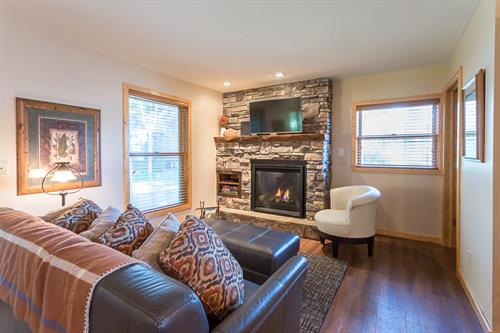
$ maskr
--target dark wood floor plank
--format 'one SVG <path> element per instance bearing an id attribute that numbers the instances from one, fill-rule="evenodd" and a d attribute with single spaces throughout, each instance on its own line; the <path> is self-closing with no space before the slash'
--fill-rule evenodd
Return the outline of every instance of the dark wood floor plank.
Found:
<path id="1" fill-rule="evenodd" d="M 377 237 L 375 244 L 375 254 L 373 258 L 368 257 L 366 246 L 356 245 L 341 245 L 338 258 L 349 262 L 350 266 L 323 324 L 322 332 L 355 333 L 359 332 L 396 333 L 433 333 L 460 332 L 467 333 L 482 332 L 480 325 L 455 274 L 455 259 L 453 249 L 446 248 L 433 244 L 386 237 Z M 317 241 L 303 239 L 301 243 L 301 252 L 332 257 L 332 249 L 329 242 L 324 247 Z"/>

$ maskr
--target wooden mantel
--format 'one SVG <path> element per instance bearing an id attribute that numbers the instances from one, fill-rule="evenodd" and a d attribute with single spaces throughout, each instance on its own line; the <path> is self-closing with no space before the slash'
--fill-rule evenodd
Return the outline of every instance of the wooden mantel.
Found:
<path id="1" fill-rule="evenodd" d="M 223 137 L 214 137 L 214 142 L 217 143 L 245 142 L 254 142 L 287 141 L 303 141 L 316 140 L 321 141 L 325 140 L 325 134 L 321 133 L 303 133 L 299 134 L 287 134 L 265 135 L 255 135 L 238 137 L 230 139 L 226 139 Z"/>

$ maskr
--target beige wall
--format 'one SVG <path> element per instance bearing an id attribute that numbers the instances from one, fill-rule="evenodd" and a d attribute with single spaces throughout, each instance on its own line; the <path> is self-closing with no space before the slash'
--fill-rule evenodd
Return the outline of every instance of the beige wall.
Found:
<path id="1" fill-rule="evenodd" d="M 486 156 L 485 163 L 463 160 L 462 164 L 461 185 L 461 242 L 460 265 L 463 278 L 473 296 L 490 324 L 492 319 L 492 238 L 493 216 L 493 107 L 494 81 L 494 50 L 495 28 L 495 2 L 491 0 L 483 0 L 480 4 L 452 55 L 449 63 L 448 74 L 450 78 L 459 66 L 463 66 L 464 83 L 471 79 L 481 68 L 486 68 Z M 471 259 L 468 260 L 467 250 L 471 252 Z"/>
<path id="2" fill-rule="evenodd" d="M 334 81 L 333 90 L 333 157 L 332 186 L 336 187 L 354 184 L 364 184 L 377 187 L 382 193 L 377 213 L 377 228 L 387 230 L 417 234 L 440 238 L 442 233 L 443 177 L 438 175 L 427 175 L 384 173 L 352 173 L 351 168 L 351 103 L 355 101 L 413 96 L 441 92 L 446 84 L 448 77 L 446 65 L 438 65 L 381 74 Z M 341 157 L 341 150 L 345 152 Z"/>
<path id="3" fill-rule="evenodd" d="M 8 176 L 0 176 L 0 206 L 10 206 L 37 214 L 60 206 L 60 198 L 41 194 L 22 196 L 16 196 L 16 144 L 15 121 L 15 96 L 97 108 L 101 109 L 101 145 L 102 187 L 85 189 L 77 195 L 73 195 L 68 200 L 74 200 L 80 195 L 93 199 L 101 206 L 112 205 L 121 208 L 123 204 L 122 133 L 122 83 L 126 82 L 186 98 L 191 100 L 193 108 L 193 203 L 197 208 L 199 200 L 205 200 L 211 205 L 215 199 L 215 146 L 212 138 L 217 132 L 217 115 L 222 112 L 222 94 L 189 83 L 156 73 L 96 52 L 80 48 L 70 43 L 58 40 L 50 36 L 38 34 L 35 28 L 30 28 L 23 24 L 23 18 L 14 16 L 0 8 L 0 46 L 0 160 L 8 160 Z"/>

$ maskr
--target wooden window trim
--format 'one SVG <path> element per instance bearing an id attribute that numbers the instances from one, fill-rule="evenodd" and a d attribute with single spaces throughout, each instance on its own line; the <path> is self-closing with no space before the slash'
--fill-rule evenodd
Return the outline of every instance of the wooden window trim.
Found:
<path id="1" fill-rule="evenodd" d="M 187 183 L 187 202 L 179 205 L 158 208 L 146 211 L 145 214 L 148 218 L 165 215 L 169 213 L 192 209 L 192 130 L 191 126 L 192 122 L 192 106 L 189 100 L 160 92 L 155 90 L 141 87 L 126 83 L 123 83 L 122 109 L 123 111 L 122 131 L 123 153 L 123 173 L 124 195 L 124 208 L 130 201 L 129 166 L 129 149 L 128 151 L 129 144 L 128 140 L 129 128 L 128 124 L 129 114 L 129 95 L 155 100 L 161 102 L 182 106 L 187 108 L 188 112 L 188 141 L 187 156 L 184 174 L 188 176 Z"/>
<path id="2" fill-rule="evenodd" d="M 442 94 L 426 94 L 428 95 L 423 95 L 407 97 L 385 99 L 356 101 L 352 103 L 351 120 L 351 168 L 352 172 L 361 173 L 386 173 L 409 174 L 443 175 L 443 126 L 443 104 Z M 438 142 L 436 146 L 438 150 L 437 155 L 437 163 L 438 167 L 436 169 L 416 168 L 385 167 L 381 166 L 372 167 L 366 166 L 358 166 L 356 156 L 358 141 L 356 138 L 357 134 L 356 119 L 356 114 L 359 107 L 366 109 L 364 110 L 369 110 L 369 106 L 378 106 L 400 104 L 401 106 L 416 105 L 421 101 L 428 101 L 431 100 L 435 100 L 439 101 L 439 125 L 437 137 Z"/>

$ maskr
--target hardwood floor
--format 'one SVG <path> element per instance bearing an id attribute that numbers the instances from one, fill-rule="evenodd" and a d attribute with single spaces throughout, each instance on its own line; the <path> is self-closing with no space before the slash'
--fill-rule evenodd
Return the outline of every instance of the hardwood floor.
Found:
<path id="1" fill-rule="evenodd" d="M 455 274 L 455 261 L 454 250 L 429 243 L 377 236 L 373 258 L 368 258 L 366 245 L 340 245 L 339 258 L 348 262 L 350 266 L 322 327 L 322 333 L 331 332 L 383 332 L 423 332 L 427 333 L 464 332 L 468 333 L 483 332 L 480 325 Z M 319 241 L 301 239 L 301 252 L 332 257 L 332 246 L 328 241 L 324 247 Z"/>

